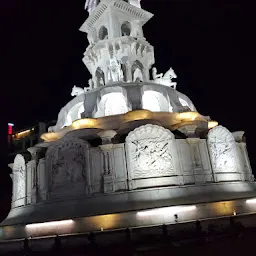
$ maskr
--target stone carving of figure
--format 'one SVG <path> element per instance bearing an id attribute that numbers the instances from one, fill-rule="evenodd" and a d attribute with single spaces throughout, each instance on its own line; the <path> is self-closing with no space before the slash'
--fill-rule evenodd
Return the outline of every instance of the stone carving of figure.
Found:
<path id="1" fill-rule="evenodd" d="M 108 80 L 113 82 L 122 81 L 124 77 L 123 74 L 123 72 L 121 68 L 121 64 L 118 62 L 116 58 L 112 58 L 110 61 L 108 77 Z"/>
<path id="2" fill-rule="evenodd" d="M 236 164 L 235 157 L 236 159 L 235 150 L 235 143 L 234 138 L 230 132 L 225 128 L 221 126 L 216 126 L 218 127 L 212 128 L 208 134 L 208 142 L 210 154 L 211 154 L 213 169 L 218 172 L 228 172 L 235 171 L 236 169 Z"/>
<path id="3" fill-rule="evenodd" d="M 133 142 L 137 144 L 136 157 L 136 161 L 142 170 L 146 171 L 150 169 L 155 169 L 160 171 L 165 169 L 167 167 L 164 165 L 172 164 L 172 158 L 168 150 L 168 141 L 164 141 L 150 140 L 151 139 L 142 141 L 144 140 Z"/>
<path id="4" fill-rule="evenodd" d="M 71 96 L 78 96 L 85 93 L 85 89 L 84 89 L 80 87 L 74 86 L 72 89 Z"/>
<path id="5" fill-rule="evenodd" d="M 104 86 L 104 82 L 103 77 L 100 77 L 99 82 L 99 86 Z"/>
<path id="6" fill-rule="evenodd" d="M 84 149 L 80 143 L 80 145 L 71 141 L 62 141 L 62 144 L 57 146 L 57 148 L 52 147 L 53 153 L 49 162 L 51 163 L 52 167 L 52 184 L 53 188 L 57 186 L 61 186 L 68 183 L 78 182 L 84 179 L 85 160 Z"/>
<path id="7" fill-rule="evenodd" d="M 171 68 L 166 72 L 164 76 L 163 76 L 162 72 L 161 74 L 157 74 L 157 69 L 155 68 L 152 69 L 152 74 L 154 82 L 160 84 L 168 86 L 173 88 L 176 89 L 177 83 L 172 81 L 172 79 L 177 78 L 177 76 L 172 68 Z"/>
<path id="8" fill-rule="evenodd" d="M 152 72 L 153 80 L 155 80 L 159 78 L 162 78 L 163 77 L 163 73 L 159 74 L 157 74 L 157 70 L 154 66 L 152 69 Z"/>
<path id="9" fill-rule="evenodd" d="M 137 69 L 134 71 L 133 80 L 133 82 L 142 82 L 143 80 L 143 76 L 142 72 L 139 68 L 135 68 Z"/>
<path id="10" fill-rule="evenodd" d="M 133 172 L 135 178 L 145 178 L 162 176 L 166 175 L 167 176 L 174 172 L 174 168 L 173 153 L 171 147 L 173 150 L 173 141 L 174 136 L 163 128 L 153 125 L 146 125 L 138 128 L 131 132 L 126 139 L 129 159 L 131 163 L 131 168 Z"/>

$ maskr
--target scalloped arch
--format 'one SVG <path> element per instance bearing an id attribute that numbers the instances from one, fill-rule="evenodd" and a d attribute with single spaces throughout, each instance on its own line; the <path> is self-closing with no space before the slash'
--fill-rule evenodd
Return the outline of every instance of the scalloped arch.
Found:
<path id="1" fill-rule="evenodd" d="M 174 139 L 174 134 L 170 131 L 160 126 L 149 124 L 145 125 L 144 125 L 137 128 L 131 132 L 130 132 L 126 138 L 126 142 L 130 142 L 136 140 L 146 139 L 151 138 L 168 139 L 168 136 L 170 139 Z"/>
<path id="2" fill-rule="evenodd" d="M 57 149 L 57 148 L 61 147 L 62 148 L 66 146 L 75 145 L 80 146 L 85 148 L 89 148 L 90 146 L 90 145 L 87 141 L 73 137 L 71 138 L 67 138 L 65 137 L 59 140 L 58 140 L 48 147 L 46 154 L 46 158 L 49 158 L 47 157 L 52 156 Z"/>
<path id="3" fill-rule="evenodd" d="M 220 125 L 218 126 L 217 126 L 211 129 L 208 134 L 208 139 L 211 140 L 213 138 L 219 138 L 217 139 L 225 141 L 230 142 L 234 142 L 235 140 L 234 136 L 232 134 L 227 128 Z"/>

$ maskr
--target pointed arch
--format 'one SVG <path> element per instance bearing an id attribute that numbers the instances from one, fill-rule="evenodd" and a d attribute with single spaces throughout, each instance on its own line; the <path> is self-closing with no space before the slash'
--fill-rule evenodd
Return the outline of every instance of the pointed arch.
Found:
<path id="1" fill-rule="evenodd" d="M 130 36 L 131 34 L 131 26 L 130 22 L 126 21 L 121 25 L 121 35 L 124 36 Z"/>
<path id="2" fill-rule="evenodd" d="M 97 87 L 100 87 L 105 85 L 105 77 L 104 73 L 100 67 L 99 66 L 96 70 L 95 75 L 97 83 Z"/>
<path id="3" fill-rule="evenodd" d="M 131 69 L 132 75 L 132 81 L 135 82 L 142 82 L 144 79 L 143 72 L 144 74 L 144 68 L 142 63 L 138 60 L 136 60 L 133 64 Z"/>
<path id="4" fill-rule="evenodd" d="M 99 40 L 104 40 L 108 39 L 108 30 L 104 25 L 100 27 L 102 28 L 99 29 L 99 33 L 98 34 Z"/>

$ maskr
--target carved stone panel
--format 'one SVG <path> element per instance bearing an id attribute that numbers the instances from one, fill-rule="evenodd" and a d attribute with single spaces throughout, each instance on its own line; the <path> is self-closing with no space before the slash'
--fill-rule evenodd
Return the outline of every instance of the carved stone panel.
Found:
<path id="1" fill-rule="evenodd" d="M 221 126 L 217 126 L 209 131 L 208 136 L 208 146 L 214 172 L 233 172 L 237 171 L 236 158 L 236 149 L 235 140 L 231 132 L 226 129 L 225 127 Z"/>
<path id="2" fill-rule="evenodd" d="M 126 139 L 126 144 L 127 148 L 129 172 L 130 179 L 148 178 L 153 177 L 169 176 L 175 173 L 174 169 L 174 165 L 173 154 L 176 149 L 175 141 L 174 136 L 170 131 L 159 126 L 153 125 L 147 124 L 149 125 L 142 126 L 129 133 Z"/>
<path id="3" fill-rule="evenodd" d="M 53 190 L 58 187 L 61 187 L 70 184 L 85 180 L 86 176 L 86 148 L 88 148 L 88 142 L 75 138 L 64 138 L 49 147 L 46 156 L 46 161 L 47 169 L 50 171 L 49 176 L 50 188 Z"/>
<path id="4" fill-rule="evenodd" d="M 13 183 L 13 201 L 20 199 L 24 199 L 26 195 L 26 169 L 25 160 L 23 156 L 19 154 L 17 154 L 14 160 L 13 169 L 14 178 Z"/>

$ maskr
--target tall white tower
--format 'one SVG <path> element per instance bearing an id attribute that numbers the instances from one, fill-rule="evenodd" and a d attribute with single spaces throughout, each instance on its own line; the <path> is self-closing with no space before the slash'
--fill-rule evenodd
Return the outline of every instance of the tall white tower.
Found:
<path id="1" fill-rule="evenodd" d="M 148 43 L 144 37 L 142 27 L 148 20 L 152 18 L 153 14 L 141 9 L 140 0 L 87 0 L 85 7 L 89 13 L 89 17 L 79 29 L 88 34 L 89 45 L 84 54 L 83 61 L 92 76 L 92 87 L 95 88 L 115 83 L 126 82 L 145 82 L 149 81 L 149 71 L 154 63 L 154 48 Z"/>

